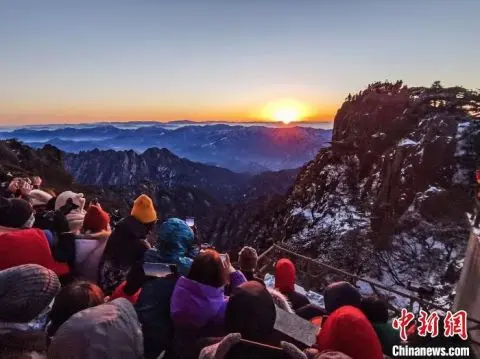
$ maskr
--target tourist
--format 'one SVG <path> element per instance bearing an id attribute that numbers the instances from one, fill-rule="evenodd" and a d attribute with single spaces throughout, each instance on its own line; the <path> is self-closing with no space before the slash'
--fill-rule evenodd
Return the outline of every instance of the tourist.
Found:
<path id="1" fill-rule="evenodd" d="M 53 300 L 60 290 L 60 282 L 54 272 L 36 264 L 27 264 L 0 271 L 0 358 L 44 358 L 46 351 L 46 335 L 45 328 L 49 311 Z"/>
<path id="2" fill-rule="evenodd" d="M 399 331 L 394 329 L 391 322 L 389 322 L 388 307 L 385 301 L 375 296 L 369 296 L 371 297 L 362 298 L 360 308 L 369 320 L 373 327 L 379 339 L 382 346 L 383 353 L 389 356 L 392 356 L 392 349 L 394 345 L 399 345 L 401 341 L 399 334 Z"/>
<path id="3" fill-rule="evenodd" d="M 341 282 L 336 282 L 329 285 L 327 287 L 324 291 L 324 299 L 326 312 L 329 314 L 333 312 L 337 309 L 343 306 L 349 305 L 354 307 L 359 308 L 361 303 L 361 295 L 358 290 L 353 285 L 349 283 L 344 281 L 339 281 Z"/>
<path id="4" fill-rule="evenodd" d="M 248 246 L 244 246 L 238 255 L 238 260 L 240 269 L 248 281 L 256 280 L 259 281 L 263 281 L 255 275 L 255 273 L 257 266 L 258 258 L 257 251 L 253 248 Z"/>
<path id="5" fill-rule="evenodd" d="M 103 292 L 97 285 L 86 281 L 78 281 L 70 284 L 62 288 L 62 289 L 55 299 L 52 309 L 49 315 L 49 323 L 47 331 L 49 338 L 53 337 L 60 326 L 76 313 L 85 309 L 99 305 L 105 302 L 105 298 Z"/>
<path id="6" fill-rule="evenodd" d="M 67 220 L 69 224 L 70 232 L 76 234 L 79 232 L 83 225 L 83 221 L 86 213 L 84 209 L 85 203 L 85 199 L 83 193 L 77 193 L 70 191 L 65 191 L 60 194 L 56 197 L 55 204 L 55 210 L 58 210 L 69 202 L 73 203 L 73 208 L 66 215 Z"/>
<path id="7" fill-rule="evenodd" d="M 276 311 L 274 301 L 265 286 L 255 281 L 251 281 L 242 284 L 234 289 L 227 305 L 225 316 L 225 330 L 230 334 L 223 338 L 216 339 L 217 343 L 206 347 L 201 350 L 199 358 L 203 359 L 218 358 L 232 359 L 251 358 L 307 358 L 300 350 L 291 344 L 277 341 L 274 328 L 276 317 Z M 248 343 L 241 339 L 250 341 Z"/>
<path id="8" fill-rule="evenodd" d="M 143 359 L 143 341 L 141 327 L 134 309 L 131 303 L 121 297 L 111 302 L 86 309 L 75 314 L 66 321 L 58 330 L 52 340 L 48 352 L 48 359 L 94 359 L 98 358 L 121 359 Z"/>
<path id="9" fill-rule="evenodd" d="M 304 295 L 295 291 L 296 274 L 296 270 L 294 265 L 289 259 L 283 258 L 278 261 L 275 266 L 275 288 L 277 289 L 287 297 L 292 305 L 292 306 L 295 311 L 306 305 L 310 303 L 307 297 Z"/>
<path id="10" fill-rule="evenodd" d="M 151 247 L 146 240 L 147 236 L 154 226 L 157 219 L 157 215 L 152 201 L 147 195 L 141 195 L 135 201 L 130 215 L 119 222 L 112 233 L 108 241 L 103 254 L 100 265 L 100 275 L 99 282 L 106 295 L 112 294 L 116 287 L 120 285 L 126 278 L 129 271 L 134 264 L 142 260 L 145 251 Z"/>
<path id="11" fill-rule="evenodd" d="M 228 298 L 224 293 L 224 286 L 229 282 L 232 289 L 247 281 L 242 273 L 234 269 L 227 255 L 222 256 L 214 250 L 205 250 L 194 259 L 188 277 L 180 277 L 176 284 L 171 301 L 171 315 L 175 330 L 175 349 L 178 355 L 183 358 L 190 357 L 189 349 L 191 349 L 187 344 L 193 343 L 201 337 L 210 336 L 217 336 L 223 334 L 223 324 Z"/>
<path id="12" fill-rule="evenodd" d="M 330 314 L 324 323 L 322 323 L 322 328 L 317 337 L 317 345 L 320 352 L 325 350 L 338 351 L 346 354 L 354 359 L 383 359 L 382 347 L 374 329 L 366 317 L 359 309 L 348 305 L 340 307 Z"/>
<path id="13" fill-rule="evenodd" d="M 110 217 L 102 208 L 98 203 L 90 204 L 85 215 L 82 228 L 80 232 L 76 237 L 75 242 L 76 251 L 75 262 L 75 275 L 80 278 L 96 283 L 98 282 L 99 268 L 100 262 L 108 240 L 111 234 L 110 225 Z"/>
<path id="14" fill-rule="evenodd" d="M 70 272 L 70 267 L 67 263 L 74 253 L 68 253 L 69 240 L 58 240 L 56 233 L 47 230 L 43 230 L 36 228 L 30 228 L 33 224 L 35 220 L 32 206 L 27 201 L 20 199 L 10 199 L 0 198 L 0 270 L 9 268 L 24 264 L 38 264 L 52 270 L 59 276 L 67 276 Z M 59 218 L 63 215 L 59 213 Z"/>

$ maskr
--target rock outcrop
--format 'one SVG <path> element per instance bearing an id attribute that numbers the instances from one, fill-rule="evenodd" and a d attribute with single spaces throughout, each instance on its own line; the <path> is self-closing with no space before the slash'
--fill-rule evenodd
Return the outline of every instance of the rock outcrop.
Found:
<path id="1" fill-rule="evenodd" d="M 274 241 L 345 270 L 370 277 L 392 286 L 407 287 L 411 283 L 436 287 L 437 301 L 447 300 L 456 274 L 446 276 L 448 268 L 453 268 L 463 257 L 468 235 L 466 213 L 472 209 L 471 190 L 474 184 L 474 171 L 480 156 L 480 93 L 459 88 L 442 88 L 437 82 L 431 88 L 408 88 L 399 83 L 376 83 L 346 101 L 339 110 L 335 118 L 332 145 L 319 151 L 315 159 L 302 168 L 292 189 L 287 196 L 259 204 L 244 204 L 230 211 L 228 218 L 216 218 L 209 236 L 225 247 L 241 247 L 246 241 L 265 248 Z"/>

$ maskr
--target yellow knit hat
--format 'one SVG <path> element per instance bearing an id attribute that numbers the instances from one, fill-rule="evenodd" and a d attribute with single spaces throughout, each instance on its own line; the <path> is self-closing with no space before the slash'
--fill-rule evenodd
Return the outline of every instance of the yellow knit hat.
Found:
<path id="1" fill-rule="evenodd" d="M 149 196 L 142 194 L 135 201 L 131 213 L 132 216 L 142 223 L 145 224 L 153 222 L 157 220 L 157 214 L 154 207 L 153 202 Z"/>

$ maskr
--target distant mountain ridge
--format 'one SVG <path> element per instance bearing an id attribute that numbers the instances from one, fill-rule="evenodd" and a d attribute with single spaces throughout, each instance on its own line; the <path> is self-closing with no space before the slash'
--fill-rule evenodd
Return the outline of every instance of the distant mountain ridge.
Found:
<path id="1" fill-rule="evenodd" d="M 65 168 L 78 183 L 104 187 L 111 186 L 133 186 L 139 183 L 148 182 L 155 184 L 167 189 L 182 187 L 195 188 L 208 193 L 219 202 L 230 203 L 247 198 L 264 196 L 273 193 L 284 193 L 293 182 L 298 170 L 286 170 L 279 172 L 268 172 L 253 176 L 236 173 L 226 169 L 191 161 L 187 159 L 178 157 L 167 149 L 150 148 L 141 154 L 131 151 L 116 151 L 110 150 L 104 151 L 96 150 L 77 153 L 64 153 L 63 158 Z"/>
<path id="2" fill-rule="evenodd" d="M 285 170 L 278 172 L 268 172 L 253 176 L 235 173 L 229 170 L 190 161 L 176 156 L 166 149 L 151 149 L 140 155 L 132 151 L 101 151 L 97 150 L 75 154 L 64 153 L 50 144 L 40 149 L 34 149 L 15 140 L 0 141 L 0 194 L 5 191 L 10 180 L 15 176 L 27 176 L 40 175 L 44 180 L 44 185 L 59 193 L 65 190 L 71 190 L 84 193 L 89 201 L 97 196 L 106 209 L 121 216 L 127 215 L 135 198 L 143 192 L 152 198 L 158 211 L 160 218 L 195 216 L 197 225 L 201 229 L 203 218 L 222 210 L 227 203 L 246 201 L 255 198 L 267 198 L 271 196 L 286 193 L 294 181 L 299 170 Z"/>
<path id="3" fill-rule="evenodd" d="M 279 170 L 299 167 L 313 158 L 318 150 L 326 146 L 330 140 L 333 131 L 307 127 L 279 127 L 228 125 L 223 124 L 203 125 L 186 125 L 177 127 L 173 124 L 150 124 L 129 128 L 123 128 L 107 124 L 95 125 L 87 124 L 81 127 L 67 127 L 51 129 L 39 128 L 23 128 L 10 131 L 0 131 L 0 138 L 9 139 L 14 138 L 39 149 L 48 143 L 64 151 L 75 153 L 97 149 L 102 150 L 133 150 L 140 154 L 152 147 L 166 148 L 177 155 L 198 162 L 206 163 L 226 168 L 238 172 L 259 173 L 264 171 Z"/>

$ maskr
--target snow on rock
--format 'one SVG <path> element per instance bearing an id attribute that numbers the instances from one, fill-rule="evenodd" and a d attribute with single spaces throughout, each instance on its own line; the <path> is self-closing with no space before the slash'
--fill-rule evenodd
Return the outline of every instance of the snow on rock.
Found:
<path id="1" fill-rule="evenodd" d="M 416 142 L 410 139 L 406 138 L 401 140 L 398 145 L 399 147 L 410 146 L 414 146 L 418 145 L 418 142 Z"/>

